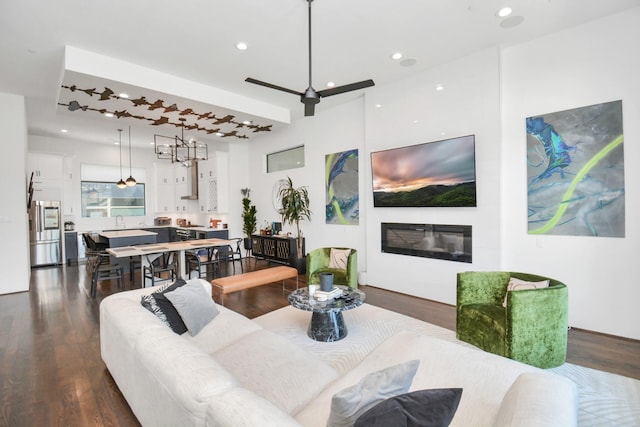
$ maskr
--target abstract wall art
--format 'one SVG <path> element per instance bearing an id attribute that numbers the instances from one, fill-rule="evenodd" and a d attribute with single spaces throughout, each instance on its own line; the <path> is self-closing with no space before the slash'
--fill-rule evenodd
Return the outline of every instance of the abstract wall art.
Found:
<path id="1" fill-rule="evenodd" d="M 612 237 L 625 237 L 625 204 L 623 130 L 622 101 L 614 101 L 526 118 L 527 156 L 528 234 L 535 234 Z"/>
<path id="2" fill-rule="evenodd" d="M 359 225 L 359 183 L 358 160 L 358 149 L 341 152 L 332 154 L 325 155 L 325 177 L 326 199 L 326 224 L 334 224 Z"/>

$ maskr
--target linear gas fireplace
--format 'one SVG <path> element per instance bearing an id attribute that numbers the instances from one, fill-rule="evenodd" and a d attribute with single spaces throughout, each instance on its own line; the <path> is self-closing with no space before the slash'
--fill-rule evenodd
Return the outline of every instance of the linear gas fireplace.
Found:
<path id="1" fill-rule="evenodd" d="M 472 227 L 463 225 L 419 224 L 381 223 L 382 252 L 405 255 L 472 263 Z"/>

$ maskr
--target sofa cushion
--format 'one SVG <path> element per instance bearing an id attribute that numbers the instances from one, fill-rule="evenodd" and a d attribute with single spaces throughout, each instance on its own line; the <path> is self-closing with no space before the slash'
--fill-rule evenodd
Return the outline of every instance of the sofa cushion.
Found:
<path id="1" fill-rule="evenodd" d="M 327 423 L 328 427 L 351 427 L 359 416 L 385 399 L 408 392 L 420 362 L 416 359 L 377 371 L 367 375 L 356 384 L 340 391 L 333 396 L 331 403 L 331 411 Z"/>
<path id="2" fill-rule="evenodd" d="M 400 427 L 418 426 L 425 427 L 447 427 L 453 419 L 462 395 L 462 388 L 421 390 L 396 396 L 379 403 L 364 413 L 356 421 L 353 427 L 385 427 L 389 426 Z"/>
<path id="3" fill-rule="evenodd" d="M 576 416 L 578 409 L 577 389 L 575 384 L 567 379 L 556 375 L 539 372 L 521 373 L 506 393 L 494 422 L 494 426 L 499 427 L 513 426 L 524 427 L 557 426 L 573 426 L 577 424 Z M 566 399 L 571 395 L 574 399 Z"/>
<path id="4" fill-rule="evenodd" d="M 128 392 L 127 400 L 131 405 L 141 425 L 170 425 L 183 426 L 202 425 L 209 402 L 230 389 L 239 386 L 238 380 L 214 359 L 180 336 L 172 332 L 169 328 L 162 327 L 147 331 L 138 337 L 135 347 L 135 384 Z"/>
<path id="5" fill-rule="evenodd" d="M 243 388 L 236 387 L 228 390 L 212 399 L 207 410 L 205 425 L 209 426 L 232 427 L 254 427 L 267 425 L 281 427 L 302 427 L 293 418 L 267 400 L 248 390 Z"/>
<path id="6" fill-rule="evenodd" d="M 215 321 L 209 322 L 195 337 L 188 334 L 183 334 L 182 338 L 193 343 L 206 353 L 211 354 L 229 345 L 235 341 L 249 334 L 262 329 L 257 323 L 225 307 L 216 304 L 219 314 L 216 316 Z"/>
<path id="7" fill-rule="evenodd" d="M 174 290 L 163 294 L 171 303 L 175 308 L 183 321 L 189 332 L 193 336 L 197 335 L 209 322 L 219 314 L 216 305 L 200 283 L 194 281 L 190 281 Z"/>
<path id="8" fill-rule="evenodd" d="M 545 288 L 549 287 L 550 280 L 536 281 L 527 281 L 512 277 L 511 277 L 509 281 L 502 305 L 506 308 L 508 299 L 509 292 L 514 291 Z"/>
<path id="9" fill-rule="evenodd" d="M 187 332 L 187 328 L 179 314 L 170 301 L 166 298 L 165 293 L 170 292 L 186 284 L 184 280 L 179 278 L 172 284 L 162 291 L 154 292 L 152 295 L 160 309 L 166 315 L 170 327 L 175 333 L 180 334 Z"/>
<path id="10" fill-rule="evenodd" d="M 337 372 L 327 364 L 316 358 L 313 354 L 282 337 L 266 330 L 259 330 L 244 336 L 213 354 L 215 360 L 223 366 L 241 382 L 243 386 L 270 401 L 286 413 L 294 414 L 304 407 L 324 389 L 327 385 L 338 377 Z"/>
<path id="11" fill-rule="evenodd" d="M 342 249 L 330 248 L 330 257 L 328 267 L 332 269 L 338 269 L 345 270 L 347 269 L 348 257 L 351 253 L 351 249 Z"/>

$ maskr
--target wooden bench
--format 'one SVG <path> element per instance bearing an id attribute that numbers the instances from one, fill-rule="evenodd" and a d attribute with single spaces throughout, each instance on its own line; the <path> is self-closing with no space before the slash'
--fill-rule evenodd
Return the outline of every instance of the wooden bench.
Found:
<path id="1" fill-rule="evenodd" d="M 285 279 L 296 278 L 296 290 L 298 287 L 298 272 L 296 268 L 285 266 L 278 266 L 271 268 L 263 269 L 236 275 L 218 278 L 211 281 L 212 287 L 213 297 L 216 291 L 220 294 L 220 304 L 224 306 L 224 295 L 242 290 L 275 282 L 281 280 L 283 281 L 283 293 L 285 289 Z"/>

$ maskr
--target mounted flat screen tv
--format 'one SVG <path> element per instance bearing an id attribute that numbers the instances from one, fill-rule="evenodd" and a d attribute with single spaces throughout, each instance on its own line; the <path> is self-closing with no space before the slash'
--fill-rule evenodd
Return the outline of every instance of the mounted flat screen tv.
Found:
<path id="1" fill-rule="evenodd" d="M 466 136 L 375 152 L 371 153 L 374 207 L 476 207 L 475 151 L 475 135 Z"/>

